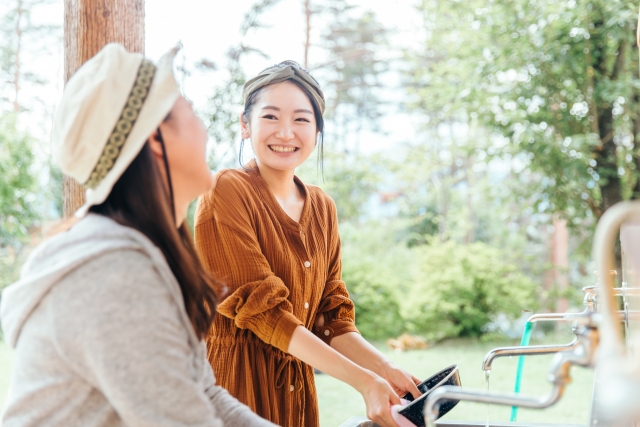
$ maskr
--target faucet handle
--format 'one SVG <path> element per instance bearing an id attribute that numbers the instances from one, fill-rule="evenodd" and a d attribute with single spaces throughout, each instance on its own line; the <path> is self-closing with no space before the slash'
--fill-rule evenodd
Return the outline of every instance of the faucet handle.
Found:
<path id="1" fill-rule="evenodd" d="M 587 329 L 597 329 L 601 320 L 602 316 L 600 313 L 589 311 L 585 311 L 575 316 L 572 328 L 574 335 L 580 335 L 585 333 Z"/>

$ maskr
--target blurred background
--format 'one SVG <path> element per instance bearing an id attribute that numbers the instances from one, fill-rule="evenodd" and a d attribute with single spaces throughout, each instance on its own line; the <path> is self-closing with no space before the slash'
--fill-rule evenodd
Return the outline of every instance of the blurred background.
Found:
<path id="1" fill-rule="evenodd" d="M 462 384 L 483 387 L 480 363 L 485 352 L 497 343 L 517 343 L 530 312 L 579 310 L 582 287 L 595 284 L 589 253 L 595 223 L 607 208 L 619 201 L 640 197 L 640 86 L 636 40 L 637 3 L 625 0 L 265 0 L 254 1 L 150 0 L 146 2 L 146 55 L 155 60 L 179 41 L 184 46 L 176 63 L 179 82 L 210 131 L 209 163 L 213 172 L 251 159 L 250 147 L 239 160 L 238 115 L 242 109 L 241 89 L 244 82 L 268 66 L 287 59 L 298 61 L 321 83 L 327 97 L 326 128 L 322 149 L 297 172 L 304 182 L 322 187 L 337 203 L 343 248 L 343 275 L 357 308 L 357 323 L 362 333 L 386 350 L 385 340 L 405 334 L 428 343 L 428 349 L 390 355 L 422 378 L 452 363 L 461 363 Z M 62 215 L 62 176 L 51 158 L 49 136 L 53 112 L 63 87 L 63 0 L 2 0 L 0 10 L 0 289 L 16 280 L 30 250 Z M 365 409 L 357 393 L 325 376 L 317 375 L 323 426 L 336 426 L 350 415 L 362 415 Z M 521 419 L 586 423 L 592 374 L 585 373 L 558 406 L 544 413 L 521 411 Z M 543 393 L 547 359 L 538 358 L 525 378 L 522 392 Z M 8 387 L 12 353 L 0 343 L 0 406 Z M 538 327 L 534 342 L 569 341 L 570 331 Z M 484 416 L 484 407 L 464 403 L 466 410 L 453 410 L 448 418 L 473 419 Z M 504 379 L 497 373 L 491 388 L 510 390 L 515 368 L 504 362 Z M 507 408 L 491 408 L 491 418 L 506 419 Z"/>

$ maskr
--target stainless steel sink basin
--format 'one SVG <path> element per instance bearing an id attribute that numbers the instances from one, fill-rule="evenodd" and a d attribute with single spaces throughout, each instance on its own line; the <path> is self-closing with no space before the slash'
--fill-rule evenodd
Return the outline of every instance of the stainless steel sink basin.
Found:
<path id="1" fill-rule="evenodd" d="M 570 424 L 529 423 L 521 423 L 499 422 L 490 422 L 489 427 L 587 427 L 586 425 Z M 437 427 L 486 427 L 486 423 L 478 421 L 465 421 L 444 420 L 435 422 Z M 351 417 L 338 427 L 379 427 L 379 425 L 369 420 L 365 417 Z"/>

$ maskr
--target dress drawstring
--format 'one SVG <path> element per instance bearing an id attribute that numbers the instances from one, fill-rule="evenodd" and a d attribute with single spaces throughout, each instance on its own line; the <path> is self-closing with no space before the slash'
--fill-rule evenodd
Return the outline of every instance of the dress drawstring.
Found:
<path id="1" fill-rule="evenodd" d="M 276 373 L 276 388 L 281 388 L 288 383 L 291 391 L 301 391 L 303 388 L 303 383 L 304 373 L 302 363 L 299 359 L 289 355 L 285 355 L 279 362 Z"/>

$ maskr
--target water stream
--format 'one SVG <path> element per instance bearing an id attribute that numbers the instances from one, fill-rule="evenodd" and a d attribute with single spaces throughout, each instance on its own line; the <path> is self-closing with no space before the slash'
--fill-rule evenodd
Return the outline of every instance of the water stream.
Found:
<path id="1" fill-rule="evenodd" d="M 485 377 L 485 385 L 487 393 L 489 392 L 489 381 L 491 369 L 484 371 Z M 487 403 L 486 406 L 486 427 L 489 427 L 489 403 Z"/>
<path id="2" fill-rule="evenodd" d="M 520 392 L 522 377 L 524 366 L 525 356 L 519 356 L 515 380 L 514 393 L 517 394 Z M 535 323 L 526 322 L 523 334 L 521 341 L 521 346 L 528 346 L 529 344 L 533 328 Z M 518 408 L 517 406 L 512 406 L 512 409 L 510 419 L 511 422 L 515 422 L 517 418 Z"/>

